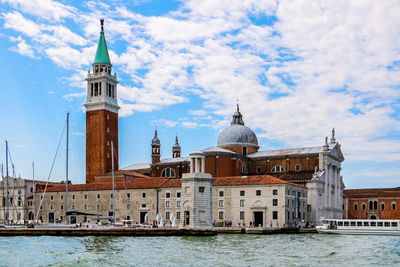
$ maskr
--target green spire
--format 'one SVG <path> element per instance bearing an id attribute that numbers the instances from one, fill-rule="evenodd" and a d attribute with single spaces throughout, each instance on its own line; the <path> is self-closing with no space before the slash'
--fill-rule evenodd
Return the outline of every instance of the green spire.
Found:
<path id="1" fill-rule="evenodd" d="M 101 24 L 101 29 L 100 36 L 96 53 L 95 58 L 93 64 L 95 64 L 99 63 L 111 65 L 111 61 L 110 60 L 108 51 L 105 38 L 104 33 L 103 25 L 104 21 L 103 19 L 100 20 Z"/>

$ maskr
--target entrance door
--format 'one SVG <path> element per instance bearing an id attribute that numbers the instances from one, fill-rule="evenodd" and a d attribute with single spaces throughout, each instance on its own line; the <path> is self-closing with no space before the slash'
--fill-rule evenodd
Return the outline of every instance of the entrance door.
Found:
<path id="1" fill-rule="evenodd" d="M 184 214 L 184 225 L 189 225 L 190 223 L 190 211 L 185 211 Z"/>
<path id="2" fill-rule="evenodd" d="M 33 220 L 34 219 L 34 215 L 32 211 L 30 211 L 28 217 L 29 220 Z"/>
<path id="3" fill-rule="evenodd" d="M 145 219 L 147 212 L 140 212 L 140 223 L 143 224 L 145 223 Z"/>
<path id="4" fill-rule="evenodd" d="M 263 225 L 263 212 L 254 212 L 254 226 L 257 227 L 262 227 Z"/>
<path id="5" fill-rule="evenodd" d="M 52 212 L 48 214 L 49 218 L 48 216 L 49 220 L 49 223 L 54 223 L 54 213 Z"/>
<path id="6" fill-rule="evenodd" d="M 71 223 L 72 224 L 76 224 L 76 216 L 72 216 L 70 217 Z"/>

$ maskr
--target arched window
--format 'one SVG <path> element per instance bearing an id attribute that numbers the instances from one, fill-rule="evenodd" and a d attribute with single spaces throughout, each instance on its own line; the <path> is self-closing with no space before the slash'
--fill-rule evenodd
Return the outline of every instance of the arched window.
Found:
<path id="1" fill-rule="evenodd" d="M 175 177 L 175 171 L 173 169 L 168 167 L 168 168 L 163 169 L 161 176 L 164 177 Z"/>
<path id="2" fill-rule="evenodd" d="M 271 170 L 272 173 L 276 173 L 285 172 L 285 171 L 284 167 L 280 165 L 275 165 L 277 166 L 274 166 Z"/>
<path id="3" fill-rule="evenodd" d="M 377 201 L 374 201 L 374 210 L 377 210 L 378 208 Z"/>
<path id="4" fill-rule="evenodd" d="M 248 172 L 247 166 L 246 165 L 242 165 L 241 168 L 241 173 L 243 174 L 247 174 Z"/>
<path id="5" fill-rule="evenodd" d="M 256 169 L 256 173 L 259 174 L 262 172 L 262 166 L 257 166 Z"/>
<path id="6" fill-rule="evenodd" d="M 354 210 L 358 210 L 358 204 L 356 203 L 354 203 Z"/>
<path id="7" fill-rule="evenodd" d="M 385 208 L 385 203 L 383 202 L 381 202 L 381 210 L 384 210 Z"/>

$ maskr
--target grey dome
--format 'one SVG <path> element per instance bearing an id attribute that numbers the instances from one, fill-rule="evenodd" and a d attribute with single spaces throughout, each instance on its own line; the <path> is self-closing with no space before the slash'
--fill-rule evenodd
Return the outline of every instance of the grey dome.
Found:
<path id="1" fill-rule="evenodd" d="M 156 144 L 160 145 L 160 141 L 157 134 L 157 130 L 155 130 L 154 136 L 152 140 L 152 144 Z"/>
<path id="2" fill-rule="evenodd" d="M 173 149 L 179 149 L 180 151 L 181 147 L 178 141 L 178 137 L 176 136 L 175 140 L 175 144 L 173 145 Z"/>
<path id="3" fill-rule="evenodd" d="M 258 142 L 257 137 L 253 131 L 249 128 L 243 125 L 237 124 L 233 124 L 227 128 L 222 131 L 219 135 L 217 144 L 218 146 L 231 145 L 247 145 L 258 146 Z"/>
<path id="4" fill-rule="evenodd" d="M 237 105 L 237 109 L 232 117 L 231 126 L 223 130 L 219 135 L 217 144 L 218 146 L 231 145 L 245 145 L 258 146 L 258 142 L 257 137 L 253 131 L 249 128 L 245 126 L 242 117 L 242 115 L 239 110 L 239 105 Z"/>

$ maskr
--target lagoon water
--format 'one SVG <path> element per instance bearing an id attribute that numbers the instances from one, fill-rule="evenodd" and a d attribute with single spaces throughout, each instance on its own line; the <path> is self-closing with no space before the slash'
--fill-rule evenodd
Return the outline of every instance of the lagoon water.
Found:
<path id="1" fill-rule="evenodd" d="M 313 234 L 290 235 L 220 235 L 212 237 L 69 237 L 0 237 L 0 266 L 147 266 L 275 266 L 400 266 L 400 238 L 395 236 L 348 236 Z"/>

